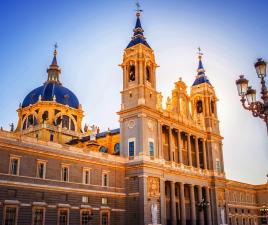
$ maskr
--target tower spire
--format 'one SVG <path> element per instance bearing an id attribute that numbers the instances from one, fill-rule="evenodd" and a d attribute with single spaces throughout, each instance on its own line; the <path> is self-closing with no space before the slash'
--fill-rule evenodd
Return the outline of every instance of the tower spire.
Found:
<path id="1" fill-rule="evenodd" d="M 57 63 L 57 58 L 56 57 L 58 53 L 57 54 L 57 50 L 58 46 L 56 42 L 54 46 L 54 51 L 53 55 L 54 55 L 51 65 L 52 66 L 58 66 Z"/>
<path id="2" fill-rule="evenodd" d="M 136 12 L 136 22 L 134 30 L 133 28 L 134 35 L 133 33 L 132 39 L 128 45 L 127 48 L 129 48 L 133 46 L 138 44 L 142 44 L 148 47 L 149 48 L 151 48 L 147 42 L 146 41 L 146 37 L 145 39 L 143 32 L 145 31 L 142 29 L 140 17 L 141 16 L 141 12 L 143 12 L 143 10 L 141 8 L 139 3 L 137 1 L 136 5 L 137 9 L 135 10 Z"/>
<path id="3" fill-rule="evenodd" d="M 203 54 L 200 47 L 198 47 L 198 57 L 199 63 L 198 61 L 197 75 L 195 80 L 193 84 L 193 86 L 196 85 L 203 83 L 207 83 L 210 84 L 209 80 L 208 79 L 205 74 L 205 71 L 202 60 L 203 56 Z"/>
<path id="4" fill-rule="evenodd" d="M 60 85 L 59 76 L 61 72 L 61 71 L 58 65 L 57 60 L 57 54 L 58 54 L 57 50 L 58 46 L 56 42 L 54 46 L 53 58 L 52 62 L 50 66 L 47 70 L 48 76 L 47 82 L 52 82 L 59 83 Z"/>

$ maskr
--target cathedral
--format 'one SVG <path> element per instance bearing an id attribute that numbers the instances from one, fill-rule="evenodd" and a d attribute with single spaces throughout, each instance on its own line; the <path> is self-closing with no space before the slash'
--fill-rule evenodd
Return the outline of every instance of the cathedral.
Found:
<path id="1" fill-rule="evenodd" d="M 61 69 L 57 62 L 57 49 L 55 48 L 51 65 L 47 70 L 47 79 L 41 86 L 34 89 L 25 97 L 18 109 L 18 122 L 16 128 L 10 131 L 0 130 L 0 220 L 3 225 L 157 225 L 261 225 L 268 224 L 268 183 L 260 185 L 253 185 L 230 180 L 225 176 L 222 137 L 220 133 L 217 109 L 217 97 L 213 85 L 208 79 L 203 62 L 203 54 L 199 52 L 197 62 L 197 73 L 190 88 L 190 93 L 187 93 L 187 86 L 180 77 L 171 92 L 171 96 L 163 105 L 161 92 L 157 90 L 156 70 L 158 66 L 156 62 L 153 49 L 145 37 L 141 22 L 141 9 L 136 12 L 136 22 L 130 42 L 124 50 L 121 64 L 122 74 L 121 106 L 118 110 L 119 123 L 118 128 L 101 132 L 97 126 L 82 127 L 83 108 L 75 94 L 62 84 Z"/>

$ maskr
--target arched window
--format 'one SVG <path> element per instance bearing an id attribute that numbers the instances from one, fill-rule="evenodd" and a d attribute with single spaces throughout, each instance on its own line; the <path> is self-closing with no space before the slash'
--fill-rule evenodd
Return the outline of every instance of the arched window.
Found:
<path id="1" fill-rule="evenodd" d="M 215 106 L 214 101 L 211 101 L 211 113 L 214 114 L 215 110 Z"/>
<path id="2" fill-rule="evenodd" d="M 150 67 L 148 66 L 146 66 L 146 80 L 149 82 L 151 82 L 151 80 Z"/>
<path id="3" fill-rule="evenodd" d="M 133 65 L 131 65 L 129 71 L 129 81 L 135 81 L 135 66 Z"/>
<path id="4" fill-rule="evenodd" d="M 197 113 L 202 113 L 203 111 L 203 105 L 201 100 L 197 101 L 196 107 Z"/>
<path id="5" fill-rule="evenodd" d="M 48 118 L 48 111 L 45 111 L 42 115 L 42 120 L 43 122 L 47 120 Z"/>
<path id="6" fill-rule="evenodd" d="M 24 121 L 23 125 L 23 129 L 26 129 L 30 127 L 30 126 L 34 126 L 37 125 L 37 118 L 32 114 L 28 115 L 27 117 Z"/>
<path id="7" fill-rule="evenodd" d="M 62 128 L 66 128 L 69 129 L 69 117 L 65 115 L 63 115 L 62 118 Z"/>
<path id="8" fill-rule="evenodd" d="M 67 115 L 63 115 L 63 116 L 57 118 L 55 122 L 55 124 L 56 126 L 61 124 L 61 127 L 69 130 L 75 131 L 75 124 L 73 120 L 68 116 Z"/>

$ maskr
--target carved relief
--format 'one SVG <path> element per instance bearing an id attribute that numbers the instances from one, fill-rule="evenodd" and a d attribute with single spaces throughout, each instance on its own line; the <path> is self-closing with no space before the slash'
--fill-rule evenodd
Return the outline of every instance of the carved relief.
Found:
<path id="1" fill-rule="evenodd" d="M 225 195 L 224 191 L 220 190 L 222 191 L 218 191 L 217 193 L 217 197 L 219 204 L 220 205 L 224 205 L 225 203 Z"/>
<path id="2" fill-rule="evenodd" d="M 134 120 L 130 120 L 128 123 L 128 128 L 131 129 L 135 127 L 135 121 Z"/>
<path id="3" fill-rule="evenodd" d="M 155 177 L 149 177 L 147 178 L 148 188 L 148 197 L 159 197 L 160 195 L 160 182 L 159 178 Z"/>
<path id="4" fill-rule="evenodd" d="M 153 121 L 151 120 L 148 121 L 148 126 L 149 130 L 153 131 L 154 126 L 153 125 Z"/>

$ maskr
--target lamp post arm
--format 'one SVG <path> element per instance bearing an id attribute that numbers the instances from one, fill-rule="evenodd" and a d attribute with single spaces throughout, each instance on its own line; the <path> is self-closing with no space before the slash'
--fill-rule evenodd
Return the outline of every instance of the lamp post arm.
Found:
<path id="1" fill-rule="evenodd" d="M 251 107 L 246 105 L 246 100 L 244 96 L 242 96 L 240 101 L 241 101 L 243 108 L 247 110 L 250 110 Z"/>
<path id="2" fill-rule="evenodd" d="M 264 100 L 264 104 L 267 104 L 268 106 L 268 92 L 265 81 L 264 77 L 262 77 L 261 80 L 261 93 L 262 97 L 260 97 Z"/>

